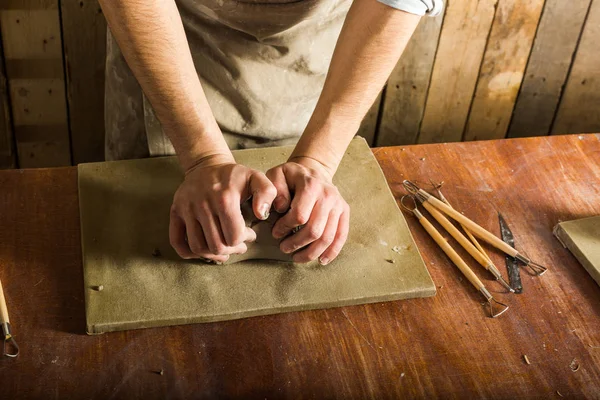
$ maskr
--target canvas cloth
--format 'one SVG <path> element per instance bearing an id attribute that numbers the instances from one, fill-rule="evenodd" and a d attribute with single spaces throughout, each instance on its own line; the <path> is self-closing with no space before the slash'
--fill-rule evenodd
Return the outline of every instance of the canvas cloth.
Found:
<path id="1" fill-rule="evenodd" d="M 352 141 L 333 181 L 351 207 L 349 237 L 339 256 L 327 266 L 321 266 L 316 262 L 305 264 L 252 260 L 224 265 L 206 264 L 197 260 L 181 260 L 170 246 L 168 232 L 170 209 L 173 194 L 184 177 L 175 157 L 160 157 L 148 159 L 82 164 L 78 166 L 79 195 L 87 328 L 90 333 L 159 326 L 216 321 L 285 312 L 430 296 L 435 295 L 435 287 L 415 245 L 408 227 L 391 193 L 381 169 L 364 139 L 358 138 Z M 263 171 L 287 159 L 292 149 L 287 147 L 233 151 L 238 162 Z M 264 236 L 258 233 L 259 245 Z"/>

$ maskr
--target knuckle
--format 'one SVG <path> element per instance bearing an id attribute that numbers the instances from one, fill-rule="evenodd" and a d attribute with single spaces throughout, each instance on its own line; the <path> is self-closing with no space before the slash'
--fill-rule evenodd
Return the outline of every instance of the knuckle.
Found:
<path id="1" fill-rule="evenodd" d="M 210 213 L 210 206 L 208 202 L 206 201 L 201 201 L 195 204 L 195 207 L 192 203 L 188 203 L 188 212 L 193 215 L 197 213 L 202 215 L 206 215 Z"/>
<path id="2" fill-rule="evenodd" d="M 349 205 L 345 202 L 342 205 L 342 212 L 349 215 L 350 213 L 350 209 Z"/>
<path id="3" fill-rule="evenodd" d="M 335 235 L 330 233 L 326 233 L 321 237 L 321 241 L 328 246 L 332 244 L 335 238 Z"/>
<path id="4" fill-rule="evenodd" d="M 332 185 L 329 185 L 325 187 L 324 192 L 324 196 L 331 199 L 336 199 L 340 197 L 341 197 L 339 191 L 336 187 Z"/>
<path id="5" fill-rule="evenodd" d="M 225 208 L 229 205 L 231 196 L 231 192 L 227 190 L 225 190 L 216 194 L 215 199 L 216 204 L 221 208 Z"/>
<path id="6" fill-rule="evenodd" d="M 317 190 L 319 186 L 319 184 L 318 180 L 311 176 L 306 176 L 304 179 L 304 185 L 307 190 L 312 191 Z"/>
<path id="7" fill-rule="evenodd" d="M 265 194 L 269 196 L 269 197 L 273 197 L 277 196 L 278 192 L 278 188 L 274 185 L 272 184 L 270 184 L 265 187 Z M 281 188 L 285 187 L 283 186 L 285 185 L 281 185 Z"/>
<path id="8" fill-rule="evenodd" d="M 293 213 L 291 217 L 293 222 L 299 225 L 303 225 L 307 223 L 309 218 L 309 217 L 308 213 L 301 211 L 298 211 L 298 210 Z"/>
<path id="9" fill-rule="evenodd" d="M 226 247 L 222 244 L 220 243 L 216 243 L 211 246 L 210 247 L 211 252 L 216 255 L 224 255 Z"/>
<path id="10" fill-rule="evenodd" d="M 278 174 L 277 167 L 276 167 L 268 170 L 265 175 L 267 175 L 265 176 L 271 180 L 274 180 L 277 176 Z"/>
<path id="11" fill-rule="evenodd" d="M 313 225 L 303 228 L 306 229 L 306 234 L 309 239 L 315 241 L 313 240 L 319 239 L 322 233 L 319 228 Z"/>
<path id="12" fill-rule="evenodd" d="M 233 234 L 232 234 L 229 239 L 227 244 L 232 247 L 234 247 L 242 244 L 244 239 L 242 234 L 240 233 L 242 232 L 237 232 Z"/>

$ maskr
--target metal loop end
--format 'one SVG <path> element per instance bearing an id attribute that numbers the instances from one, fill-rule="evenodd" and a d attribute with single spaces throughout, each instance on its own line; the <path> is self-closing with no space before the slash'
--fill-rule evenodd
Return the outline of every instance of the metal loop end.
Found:
<path id="1" fill-rule="evenodd" d="M 404 180 L 402 184 L 407 191 L 408 192 L 413 195 L 416 195 L 420 189 L 416 184 L 408 180 Z"/>
<path id="2" fill-rule="evenodd" d="M 547 271 L 548 269 L 545 267 L 537 263 L 530 261 L 527 265 L 536 275 L 540 276 L 544 275 Z"/>
<path id="3" fill-rule="evenodd" d="M 405 195 L 401 198 L 400 203 L 401 206 L 405 211 L 413 213 L 417 208 L 417 203 L 414 197 L 415 196 L 408 194 L 410 195 Z M 410 207 L 405 204 L 405 200 L 406 198 L 410 198 L 412 202 L 413 207 Z"/>
<path id="4" fill-rule="evenodd" d="M 7 357 L 14 358 L 16 358 L 19 354 L 19 347 L 13 336 L 9 335 L 4 339 L 3 350 L 3 355 Z"/>
<path id="5" fill-rule="evenodd" d="M 544 274 L 547 270 L 547 268 L 539 264 L 534 262 L 529 258 L 519 253 L 515 256 L 515 260 L 516 259 L 524 264 L 530 268 L 534 274 L 535 275 L 540 276 Z"/>
<path id="6" fill-rule="evenodd" d="M 488 303 L 490 311 L 490 314 L 491 318 L 495 318 L 501 315 L 506 312 L 509 308 L 509 306 L 496 300 L 492 297 L 491 297 L 489 298 L 488 299 Z M 499 311 L 494 312 L 494 303 L 495 303 L 500 306 Z"/>

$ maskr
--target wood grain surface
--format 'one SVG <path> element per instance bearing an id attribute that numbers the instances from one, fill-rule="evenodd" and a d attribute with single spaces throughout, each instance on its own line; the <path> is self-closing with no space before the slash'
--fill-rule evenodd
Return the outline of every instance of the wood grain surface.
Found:
<path id="1" fill-rule="evenodd" d="M 508 133 L 508 137 L 523 137 L 545 135 L 549 133 L 556 111 L 577 46 L 590 4 L 592 0 L 574 0 L 567 2 L 560 0 L 546 0 L 525 73 L 513 114 Z"/>
<path id="2" fill-rule="evenodd" d="M 430 80 L 445 10 L 439 16 L 422 18 L 389 78 L 382 107 L 382 114 L 376 144 L 378 146 L 402 145 L 415 143 L 418 135 L 425 107 Z"/>
<path id="3" fill-rule="evenodd" d="M 600 214 L 600 135 L 580 135 L 374 149 L 394 193 L 400 197 L 402 179 L 445 181 L 444 193 L 453 206 L 492 232 L 499 233 L 497 211 L 503 214 L 515 236 L 516 246 L 535 260 L 550 268 L 544 277 L 532 277 L 522 270 L 523 295 L 506 294 L 471 258 L 460 252 L 495 296 L 512 307 L 498 319 L 487 319 L 481 297 L 429 238 L 417 221 L 407 215 L 408 222 L 439 291 L 433 298 L 285 314 L 219 323 L 132 331 L 89 337 L 85 333 L 76 168 L 0 171 L 0 273 L 14 330 L 22 350 L 18 359 L 0 358 L 1 398 L 312 398 L 375 399 L 398 398 L 598 398 L 600 391 L 600 288 L 551 233 L 556 222 Z M 505 272 L 503 256 L 490 249 L 494 262 Z"/>
<path id="4" fill-rule="evenodd" d="M 495 13 L 497 1 L 493 0 L 467 0 L 448 2 L 446 10 L 431 78 L 427 99 L 417 143 L 432 143 L 452 141 L 461 141 L 485 50 L 487 38 L 491 28 Z"/>
<path id="5" fill-rule="evenodd" d="M 57 0 L 24 1 L 19 9 L 16 1 L 0 2 L 0 29 L 5 61 L 15 138 L 19 166 L 23 168 L 50 167 L 71 165 L 70 142 L 65 93 L 65 84 L 62 60 L 61 23 Z"/>
<path id="6" fill-rule="evenodd" d="M 104 98 L 106 51 L 106 22 L 99 4 L 97 0 L 62 0 L 60 4 L 64 55 L 67 80 L 67 98 L 69 109 L 72 155 L 74 165 L 85 162 L 104 161 L 104 139 L 105 135 L 104 118 Z"/>
<path id="7" fill-rule="evenodd" d="M 519 0 L 499 0 L 479 73 L 463 140 L 503 139 L 506 135 L 519 89 L 523 80 L 523 76 L 528 60 L 543 6 L 545 0 L 532 0 L 524 2 Z"/>
<path id="8" fill-rule="evenodd" d="M 13 168 L 16 166 L 16 158 L 14 148 L 14 139 L 11 119 L 10 104 L 8 94 L 8 84 L 6 72 L 4 67 L 5 63 L 3 55 L 2 43 L 0 37 L 0 169 Z"/>
<path id="9" fill-rule="evenodd" d="M 591 4 L 581 36 L 577 53 L 572 64 L 569 76 L 559 105 L 551 132 L 555 134 L 561 134 L 583 132 L 597 132 L 600 128 L 600 114 L 598 110 L 600 106 L 600 54 L 598 42 L 600 35 L 600 0 L 595 0 Z"/>

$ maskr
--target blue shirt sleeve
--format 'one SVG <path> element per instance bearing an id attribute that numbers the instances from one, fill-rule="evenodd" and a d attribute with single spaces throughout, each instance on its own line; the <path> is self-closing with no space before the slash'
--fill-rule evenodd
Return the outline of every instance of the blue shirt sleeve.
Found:
<path id="1" fill-rule="evenodd" d="M 394 8 L 410 13 L 422 16 L 424 15 L 433 16 L 439 15 L 443 7 L 443 0 L 377 0 L 380 2 Z"/>

